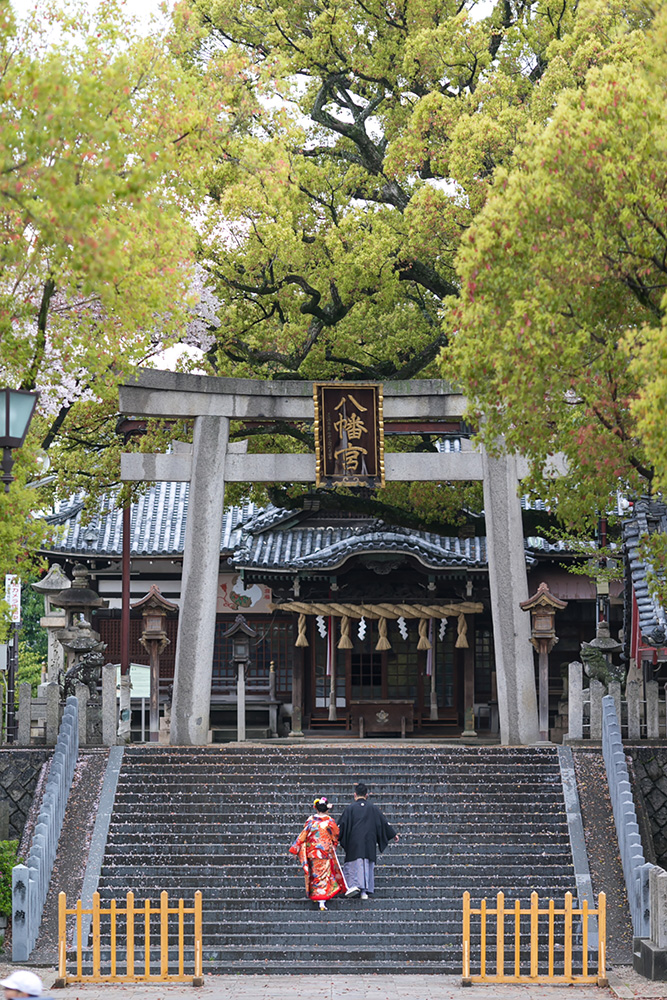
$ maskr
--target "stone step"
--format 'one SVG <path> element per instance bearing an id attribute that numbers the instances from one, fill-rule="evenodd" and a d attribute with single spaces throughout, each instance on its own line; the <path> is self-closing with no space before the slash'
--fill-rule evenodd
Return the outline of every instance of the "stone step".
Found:
<path id="1" fill-rule="evenodd" d="M 424 844 L 419 850 L 412 842 L 409 851 L 402 842 L 404 849 L 400 851 L 398 845 L 394 846 L 382 857 L 381 870 L 439 867 L 443 864 L 476 864 L 509 863 L 512 858 L 519 857 L 524 859 L 528 856 L 542 864 L 547 857 L 550 863 L 570 863 L 570 853 L 562 846 L 546 853 L 541 846 L 517 844 L 507 845 L 476 845 L 469 850 L 443 847 L 442 850 L 434 850 L 432 845 Z M 107 845 L 107 857 L 111 864 L 122 858 L 129 864 L 135 859 L 154 863 L 181 864 L 195 862 L 199 865 L 218 864 L 229 866 L 248 865 L 248 852 L 240 853 L 238 843 L 223 845 L 198 843 L 195 850 L 179 843 L 175 845 L 156 844 L 144 849 L 136 845 Z M 288 866 L 293 867 L 295 856 L 287 854 L 284 843 L 281 851 L 269 851 L 269 844 L 257 845 L 257 852 L 253 857 L 253 864 L 259 867 L 280 864 L 283 859 L 285 871 Z"/>
<path id="2" fill-rule="evenodd" d="M 337 746 L 311 743 L 302 746 L 279 744 L 256 747 L 241 746 L 215 747 L 129 746 L 126 753 L 128 765 L 141 766 L 157 761 L 163 762 L 171 759 L 178 763 L 193 764 L 223 761 L 231 766 L 235 763 L 255 763 L 259 766 L 268 760 L 279 759 L 305 766 L 314 761 L 339 762 L 351 766 L 359 762 L 379 762 L 385 766 L 413 764 L 425 766 L 443 761 L 454 763 L 466 760 L 477 763 L 513 763 L 536 764 L 557 761 L 556 747 L 525 747 L 473 746 L 462 744 L 456 746 L 436 745 L 427 746 L 403 742 L 398 744 L 385 741 L 375 743 L 369 739 L 360 744 L 355 740 L 348 744 Z"/>
<path id="3" fill-rule="evenodd" d="M 514 823 L 500 821 L 496 824 L 445 822 L 438 823 L 437 833 L 433 831 L 433 822 L 416 823 L 398 816 L 392 816 L 391 820 L 401 836 L 410 846 L 430 842 L 436 847 L 443 845 L 466 845 L 467 835 L 483 836 L 487 833 L 491 836 L 503 835 L 512 842 L 530 845 L 538 836 L 552 843 L 557 840 L 564 841 L 567 837 L 567 825 L 565 817 L 555 816 L 541 824 L 528 817 L 517 817 Z M 254 839 L 257 832 L 257 823 L 235 823 L 218 821 L 212 824 L 210 830 L 202 823 L 202 842 L 224 842 L 229 835 L 235 835 L 243 843 L 246 838 Z M 302 814 L 298 819 L 273 824 L 261 843 L 274 846 L 279 853 L 287 850 L 300 831 L 306 817 Z M 192 843 L 193 823 L 189 812 L 185 818 L 168 823 L 157 820 L 151 825 L 155 836 L 169 835 L 177 842 Z M 130 812 L 125 811 L 117 816 L 110 828 L 110 835 L 116 843 L 122 842 L 123 830 L 127 830 L 128 841 L 132 837 L 140 844 L 141 838 L 148 839 L 150 835 L 143 833 Z"/>
<path id="4" fill-rule="evenodd" d="M 551 850 L 554 844 L 562 842 L 562 830 L 541 830 L 538 826 L 515 843 L 507 843 L 507 833 L 501 828 L 481 830 L 477 824 L 469 835 L 475 834 L 480 840 L 468 839 L 461 830 L 444 833 L 405 830 L 405 826 L 401 823 L 401 839 L 398 844 L 391 844 L 393 858 L 404 840 L 409 836 L 410 842 L 409 853 L 429 853 L 436 849 L 442 853 L 470 852 L 477 854 L 491 848 L 498 852 L 517 853 L 524 850 Z M 238 847 L 241 833 L 219 823 L 203 823 L 197 826 L 197 844 L 203 849 L 207 849 L 205 845 Z M 107 847 L 108 851 L 146 849 L 150 841 L 146 834 L 115 825 L 111 825 Z M 155 832 L 161 841 L 153 847 L 167 851 L 181 847 L 191 851 L 191 844 L 185 844 L 182 832 L 164 824 L 154 824 L 152 828 L 161 827 Z M 286 848 L 285 836 L 280 834 L 262 837 L 262 843 L 266 849 L 274 847 L 276 851 L 283 852 Z M 516 829 L 512 829 L 513 835 L 517 835 Z"/>
<path id="5" fill-rule="evenodd" d="M 541 810 L 553 812 L 563 808 L 556 795 L 549 797 L 532 793 L 512 793 L 512 803 L 507 802 L 507 795 L 497 792 L 491 792 L 485 797 L 471 795 L 460 806 L 453 803 L 448 807 L 442 804 L 447 792 L 430 791 L 420 796 L 420 802 L 410 809 L 410 815 L 419 816 L 431 814 L 434 808 L 463 816 L 478 815 L 483 808 L 494 814 L 498 806 L 500 812 L 509 815 L 514 811 Z M 180 788 L 171 792 L 152 789 L 142 790 L 141 796 L 143 807 L 166 808 L 175 803 L 180 807 L 202 806 L 220 811 L 221 815 L 233 815 L 239 806 L 257 809 L 259 794 L 237 794 L 228 790 L 198 789 L 191 790 Z M 405 811 L 405 800 L 386 797 L 376 804 L 384 811 Z M 136 807 L 136 790 L 119 791 L 116 796 L 116 804 Z M 285 802 L 285 795 L 261 796 L 262 808 L 266 810 Z M 292 813 L 302 815 L 309 807 L 296 800 L 292 806 Z M 334 802 L 334 811 L 342 811 L 346 802 L 336 806 L 333 796 L 329 796 Z"/>
<path id="6" fill-rule="evenodd" d="M 236 782 L 240 784 L 269 779 L 273 776 L 283 782 L 292 778 L 299 787 L 315 782 L 326 781 L 352 794 L 351 780 L 372 774 L 372 780 L 379 786 L 385 783 L 405 787 L 415 778 L 424 783 L 463 783 L 466 779 L 473 785 L 478 784 L 488 772 L 490 783 L 510 784 L 513 775 L 517 783 L 534 783 L 543 778 L 545 782 L 557 781 L 558 775 L 558 761 L 524 767 L 507 764 L 492 766 L 470 762 L 436 764 L 420 767 L 403 764 L 394 766 L 361 761 L 356 766 L 335 762 L 314 762 L 306 767 L 274 760 L 259 764 L 225 766 L 221 765 L 182 766 L 168 761 L 156 762 L 154 766 L 126 767 L 120 780 L 125 781 L 129 778 L 144 780 L 153 776 L 166 779 L 178 775 L 198 781 L 215 780 Z M 370 779 L 367 783 L 376 794 L 376 784 L 371 786 Z"/>
<path id="7" fill-rule="evenodd" d="M 397 947 L 374 947 L 372 942 L 368 945 L 358 937 L 351 948 L 344 945 L 340 947 L 328 946 L 325 953 L 314 947 L 299 943 L 276 947 L 271 947 L 264 943 L 239 947 L 235 944 L 206 949 L 204 960 L 205 971 L 213 971 L 227 962 L 232 969 L 239 963 L 260 961 L 271 966 L 277 963 L 287 968 L 288 963 L 311 962 L 310 972 L 320 971 L 319 961 L 335 966 L 340 963 L 350 967 L 375 968 L 378 964 L 396 968 L 399 966 L 425 962 L 435 965 L 449 961 L 454 969 L 461 971 L 460 950 L 460 940 L 452 942 L 452 947 L 438 943 Z M 527 950 L 523 953 L 523 969 L 528 972 L 530 956 Z M 151 954 L 152 968 L 158 967 L 158 950 Z M 513 953 L 509 958 L 506 954 L 506 971 L 513 967 Z M 326 912 L 315 911 L 314 919 L 326 918 Z M 177 958 L 176 948 L 170 950 L 170 959 L 173 963 Z M 494 964 L 495 953 L 488 951 L 491 968 Z M 573 957 L 579 960 L 580 952 L 573 949 Z M 562 968 L 562 961 L 558 961 L 555 972 Z"/>
<path id="8" fill-rule="evenodd" d="M 247 813 L 252 817 L 251 803 L 233 803 L 223 800 L 217 802 L 209 797 L 202 797 L 201 802 L 180 796 L 173 796 L 171 800 L 157 801 L 148 797 L 142 797 L 141 807 L 143 812 L 150 808 L 151 812 L 161 817 L 169 815 L 215 814 L 223 822 L 238 821 L 238 814 L 242 806 L 246 805 Z M 473 822 L 476 812 L 473 806 L 462 809 L 435 804 L 428 808 L 417 809 L 407 812 L 402 808 L 382 803 L 382 811 L 391 819 L 403 818 L 407 822 L 429 822 L 432 827 L 436 820 L 451 823 Z M 564 815 L 561 805 L 557 802 L 541 804 L 534 799 L 523 804 L 523 809 L 517 806 L 501 805 L 491 810 L 489 822 L 493 822 L 491 815 L 498 822 L 512 823 L 514 819 L 532 820 L 534 825 L 540 825 L 543 818 L 548 821 Z M 128 797 L 118 797 L 114 804 L 114 814 L 117 819 L 137 816 L 138 802 Z M 282 826 L 296 821 L 302 823 L 310 813 L 302 807 L 295 810 L 293 806 L 289 813 L 286 809 L 274 822 Z M 539 808 L 540 819 L 535 815 Z M 247 823 L 254 822 L 251 817 Z"/>
<path id="9" fill-rule="evenodd" d="M 297 868 L 291 876 L 286 876 L 278 886 L 268 876 L 245 878 L 244 882 L 221 886 L 219 874 L 213 871 L 204 874 L 200 872 L 168 873 L 160 868 L 157 874 L 138 873 L 134 868 L 130 874 L 121 874 L 114 868 L 105 864 L 102 871 L 102 891 L 125 895 L 131 889 L 137 895 L 157 897 L 161 891 L 191 897 L 199 889 L 204 892 L 207 899 L 258 896 L 262 898 L 283 898 L 293 896 L 303 891 L 303 875 Z M 408 880 L 399 876 L 393 878 L 382 870 L 376 874 L 378 893 L 384 896 L 399 894 L 414 898 L 419 892 L 428 890 L 428 897 L 461 899 L 464 891 L 491 897 L 501 891 L 511 896 L 530 894 L 534 889 L 546 897 L 556 896 L 568 891 L 576 891 L 573 871 L 554 868 L 553 871 L 535 872 L 520 876 L 513 872 L 501 877 L 496 873 L 490 874 L 484 871 L 463 873 L 456 879 L 447 880 L 443 877 L 414 876 Z"/>

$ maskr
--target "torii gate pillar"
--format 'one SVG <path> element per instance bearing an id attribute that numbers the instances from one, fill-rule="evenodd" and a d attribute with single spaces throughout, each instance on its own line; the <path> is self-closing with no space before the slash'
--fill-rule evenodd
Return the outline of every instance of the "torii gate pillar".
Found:
<path id="1" fill-rule="evenodd" d="M 195 419 L 181 590 L 181 612 L 179 620 L 171 720 L 170 743 L 177 745 L 202 745 L 208 743 L 211 679 L 214 647 L 218 581 L 220 569 L 220 543 L 224 513 L 225 465 L 229 434 L 229 421 L 227 417 L 201 416 Z"/>
<path id="2" fill-rule="evenodd" d="M 310 421 L 315 417 L 311 382 L 268 382 L 200 376 L 140 369 L 134 382 L 120 387 L 120 412 L 138 417 L 194 418 L 194 444 L 166 455 L 128 454 L 121 457 L 121 478 L 128 481 L 190 481 L 172 711 L 171 744 L 204 745 L 208 740 L 210 697 L 225 482 L 315 482 L 315 454 L 244 454 L 242 446 L 229 443 L 229 420 Z M 482 449 L 450 453 L 385 453 L 386 481 L 426 481 L 483 480 L 501 738 L 505 744 L 530 744 L 539 740 L 537 703 L 529 620 L 518 606 L 528 595 L 520 503 L 518 497 L 518 464 L 513 455 L 491 459 Z M 384 418 L 392 420 L 444 420 L 463 417 L 467 401 L 441 379 L 384 384 Z"/>

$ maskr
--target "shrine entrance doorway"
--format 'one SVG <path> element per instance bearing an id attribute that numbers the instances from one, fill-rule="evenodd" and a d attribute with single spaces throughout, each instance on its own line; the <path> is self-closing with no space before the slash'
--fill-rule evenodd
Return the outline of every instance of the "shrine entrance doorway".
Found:
<path id="1" fill-rule="evenodd" d="M 308 681 L 305 692 L 305 725 L 312 729 L 335 727 L 348 730 L 353 728 L 353 705 L 371 706 L 386 702 L 411 705 L 415 731 L 419 731 L 437 721 L 439 728 L 460 732 L 464 725 L 463 700 L 464 650 L 455 648 L 456 631 L 449 629 L 440 637 L 438 629 L 432 638 L 432 650 L 424 651 L 418 649 L 418 637 L 413 629 L 404 640 L 395 624 L 390 624 L 389 633 L 392 649 L 377 650 L 378 622 L 369 621 L 362 640 L 356 630 L 352 636 L 353 648 L 335 650 L 334 677 L 336 709 L 336 721 L 332 723 L 330 710 L 332 698 L 331 668 L 327 637 L 319 634 L 316 625 L 312 624 L 307 671 Z M 431 720 L 431 678 L 437 705 L 437 720 Z M 395 733 L 387 724 L 386 731 Z"/>

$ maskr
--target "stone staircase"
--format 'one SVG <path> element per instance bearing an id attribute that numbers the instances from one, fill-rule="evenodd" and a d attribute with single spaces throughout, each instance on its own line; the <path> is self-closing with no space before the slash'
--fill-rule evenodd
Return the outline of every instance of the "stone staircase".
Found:
<path id="1" fill-rule="evenodd" d="M 297 973 L 414 972 L 461 973 L 461 895 L 469 889 L 475 905 L 502 890 L 508 900 L 528 900 L 533 890 L 560 903 L 575 886 L 557 752 L 552 748 L 440 747 L 370 743 L 362 746 L 229 746 L 179 749 L 148 746 L 127 749 L 121 770 L 99 888 L 103 900 L 122 899 L 131 888 L 138 902 L 149 897 L 157 903 L 161 889 L 191 905 L 195 890 L 202 889 L 204 903 L 204 969 L 208 972 L 259 973 Z M 336 819 L 350 799 L 355 780 L 365 780 L 373 790 L 375 800 L 402 836 L 377 862 L 375 897 L 367 901 L 335 898 L 322 913 L 305 897 L 302 870 L 288 848 L 309 814 L 315 794 L 326 794 L 333 802 Z"/>

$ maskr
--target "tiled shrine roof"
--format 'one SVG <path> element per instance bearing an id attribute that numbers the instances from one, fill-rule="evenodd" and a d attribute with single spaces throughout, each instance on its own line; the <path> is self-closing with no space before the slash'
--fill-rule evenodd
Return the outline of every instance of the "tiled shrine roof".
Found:
<path id="1" fill-rule="evenodd" d="M 263 507 L 249 502 L 225 510 L 220 552 L 230 553 L 233 566 L 284 569 L 335 568 L 352 555 L 368 552 L 403 553 L 413 556 L 427 568 L 486 566 L 486 543 L 484 538 L 459 539 L 385 524 L 379 521 L 337 520 L 333 525 L 310 525 L 301 523 L 311 512 L 288 510 L 271 506 Z M 134 557 L 174 556 L 183 553 L 188 499 L 188 483 L 156 483 L 131 507 L 131 552 Z M 87 523 L 82 522 L 83 496 L 76 495 L 58 504 L 47 519 L 53 530 L 52 541 L 44 550 L 54 554 L 88 556 L 120 556 L 122 551 L 122 509 L 116 506 L 116 493 L 102 496 L 98 513 Z"/>
<path id="2" fill-rule="evenodd" d="M 131 508 L 131 555 L 136 556 L 154 556 L 182 554 L 184 547 L 189 488 L 187 483 L 175 482 L 155 483 Z M 83 496 L 79 494 L 57 504 L 47 520 L 54 529 L 51 544 L 44 547 L 49 552 L 67 554 L 120 556 L 122 552 L 122 508 L 116 506 L 117 493 L 111 492 L 101 497 L 98 511 L 88 523 L 82 522 Z M 231 552 L 240 542 L 239 526 L 262 509 L 249 502 L 242 505 L 228 508 L 224 515 L 220 551 Z"/>
<path id="3" fill-rule="evenodd" d="M 227 509 L 224 514 L 220 550 L 229 556 L 233 566 L 271 571 L 335 570 L 351 556 L 376 553 L 409 555 L 428 569 L 455 567 L 485 568 L 487 564 L 486 539 L 482 537 L 458 538 L 386 524 L 382 521 L 330 515 L 323 511 L 291 510 L 248 502 Z M 189 488 L 187 483 L 163 482 L 154 484 L 131 507 L 131 552 L 134 557 L 180 556 L 183 552 Z M 53 528 L 52 542 L 43 551 L 63 555 L 120 557 L 122 550 L 122 509 L 116 506 L 117 493 L 111 492 L 102 497 L 96 514 L 85 524 L 82 519 L 84 497 L 79 494 L 57 504 L 47 520 Z M 538 554 L 563 554 L 566 550 L 564 543 L 549 543 L 537 536 L 526 539 L 526 559 L 531 565 Z"/>
<path id="4" fill-rule="evenodd" d="M 667 629 L 667 616 L 664 607 L 649 593 L 648 576 L 650 568 L 639 552 L 642 537 L 658 531 L 667 532 L 667 505 L 659 501 L 647 500 L 640 500 L 635 503 L 632 517 L 627 519 L 623 525 L 623 536 L 629 562 L 633 586 L 639 613 L 640 629 L 643 637 L 651 644 L 664 645 L 664 638 L 660 639 L 659 634 L 655 636 L 655 644 L 650 639 L 657 628 Z"/>

